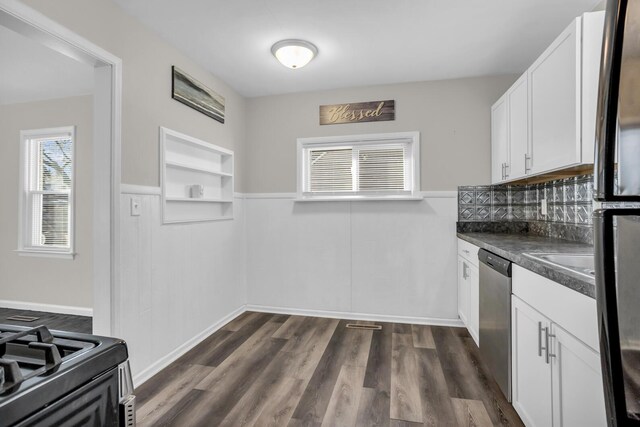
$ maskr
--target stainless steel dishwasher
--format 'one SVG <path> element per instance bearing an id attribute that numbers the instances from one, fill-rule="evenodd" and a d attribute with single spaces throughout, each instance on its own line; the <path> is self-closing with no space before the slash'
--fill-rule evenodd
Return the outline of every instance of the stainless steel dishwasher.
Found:
<path id="1" fill-rule="evenodd" d="M 511 262 L 481 248 L 478 254 L 479 260 L 479 317 L 480 323 L 479 330 L 480 354 L 482 359 L 509 402 L 511 402 L 511 294 L 512 290 L 511 277 Z"/>

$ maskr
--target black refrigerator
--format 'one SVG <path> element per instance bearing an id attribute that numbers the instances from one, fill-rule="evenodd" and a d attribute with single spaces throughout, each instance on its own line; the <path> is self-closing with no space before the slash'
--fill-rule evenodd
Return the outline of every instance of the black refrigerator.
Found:
<path id="1" fill-rule="evenodd" d="M 610 426 L 640 426 L 640 212 L 638 208 L 640 200 L 640 0 L 607 0 L 599 93 L 596 138 L 596 157 L 594 175 L 594 197 L 602 204 L 594 213 L 594 225 L 596 268 L 596 283 L 601 356 L 608 421 Z"/>

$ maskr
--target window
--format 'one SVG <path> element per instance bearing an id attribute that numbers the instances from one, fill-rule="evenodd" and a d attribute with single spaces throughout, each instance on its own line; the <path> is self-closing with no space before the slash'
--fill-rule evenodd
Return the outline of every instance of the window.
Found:
<path id="1" fill-rule="evenodd" d="M 44 254 L 73 257 L 74 174 L 74 143 L 75 131 L 74 127 L 21 131 L 20 221 L 19 252 L 27 254 Z"/>
<path id="2" fill-rule="evenodd" d="M 419 132 L 405 132 L 392 134 L 360 135 L 337 137 L 303 138 L 298 139 L 298 200 L 347 200 L 386 199 L 419 199 Z"/>

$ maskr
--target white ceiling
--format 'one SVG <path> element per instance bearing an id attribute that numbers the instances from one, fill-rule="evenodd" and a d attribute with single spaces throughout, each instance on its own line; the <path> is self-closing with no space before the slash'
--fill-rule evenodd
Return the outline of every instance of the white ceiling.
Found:
<path id="1" fill-rule="evenodd" d="M 0 25 L 0 105 L 28 102 L 91 94 L 93 90 L 93 68 L 54 51 L 30 39 Z"/>
<path id="2" fill-rule="evenodd" d="M 574 17 L 595 7 L 599 0 L 181 0 L 115 0 L 120 6 L 245 96 L 252 97 L 275 94 L 368 85 L 514 73 L 522 72 Z M 320 55 L 304 69 L 290 70 L 277 63 L 269 51 L 273 43 L 285 38 L 301 38 L 316 44 Z"/>

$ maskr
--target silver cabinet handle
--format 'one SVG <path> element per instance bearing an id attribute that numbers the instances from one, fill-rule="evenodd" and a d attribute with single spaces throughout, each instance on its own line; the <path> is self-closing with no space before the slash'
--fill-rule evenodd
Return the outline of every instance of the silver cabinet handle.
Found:
<path id="1" fill-rule="evenodd" d="M 466 254 L 470 254 L 470 251 L 465 249 L 463 249 L 463 252 Z"/>
<path id="2" fill-rule="evenodd" d="M 468 266 L 464 261 L 463 264 L 463 279 L 468 279 Z"/>
<path id="3" fill-rule="evenodd" d="M 550 347 L 551 341 L 550 343 L 551 338 L 555 338 L 555 335 L 549 333 L 549 327 L 545 327 L 545 333 L 546 351 L 546 355 L 545 360 L 547 364 L 550 364 L 550 359 L 554 357 L 556 357 L 556 355 L 551 353 L 550 351 Z"/>
<path id="4" fill-rule="evenodd" d="M 505 163 L 505 179 L 509 177 L 510 175 L 510 163 Z"/>
<path id="5" fill-rule="evenodd" d="M 530 155 L 525 153 L 524 158 L 525 156 L 525 173 L 529 173 L 531 171 L 531 167 L 530 163 L 531 161 L 531 157 Z"/>
<path id="6" fill-rule="evenodd" d="M 544 349 L 542 346 L 542 330 L 543 332 L 542 322 L 538 322 L 538 356 L 541 357 L 542 355 L 542 350 Z"/>

